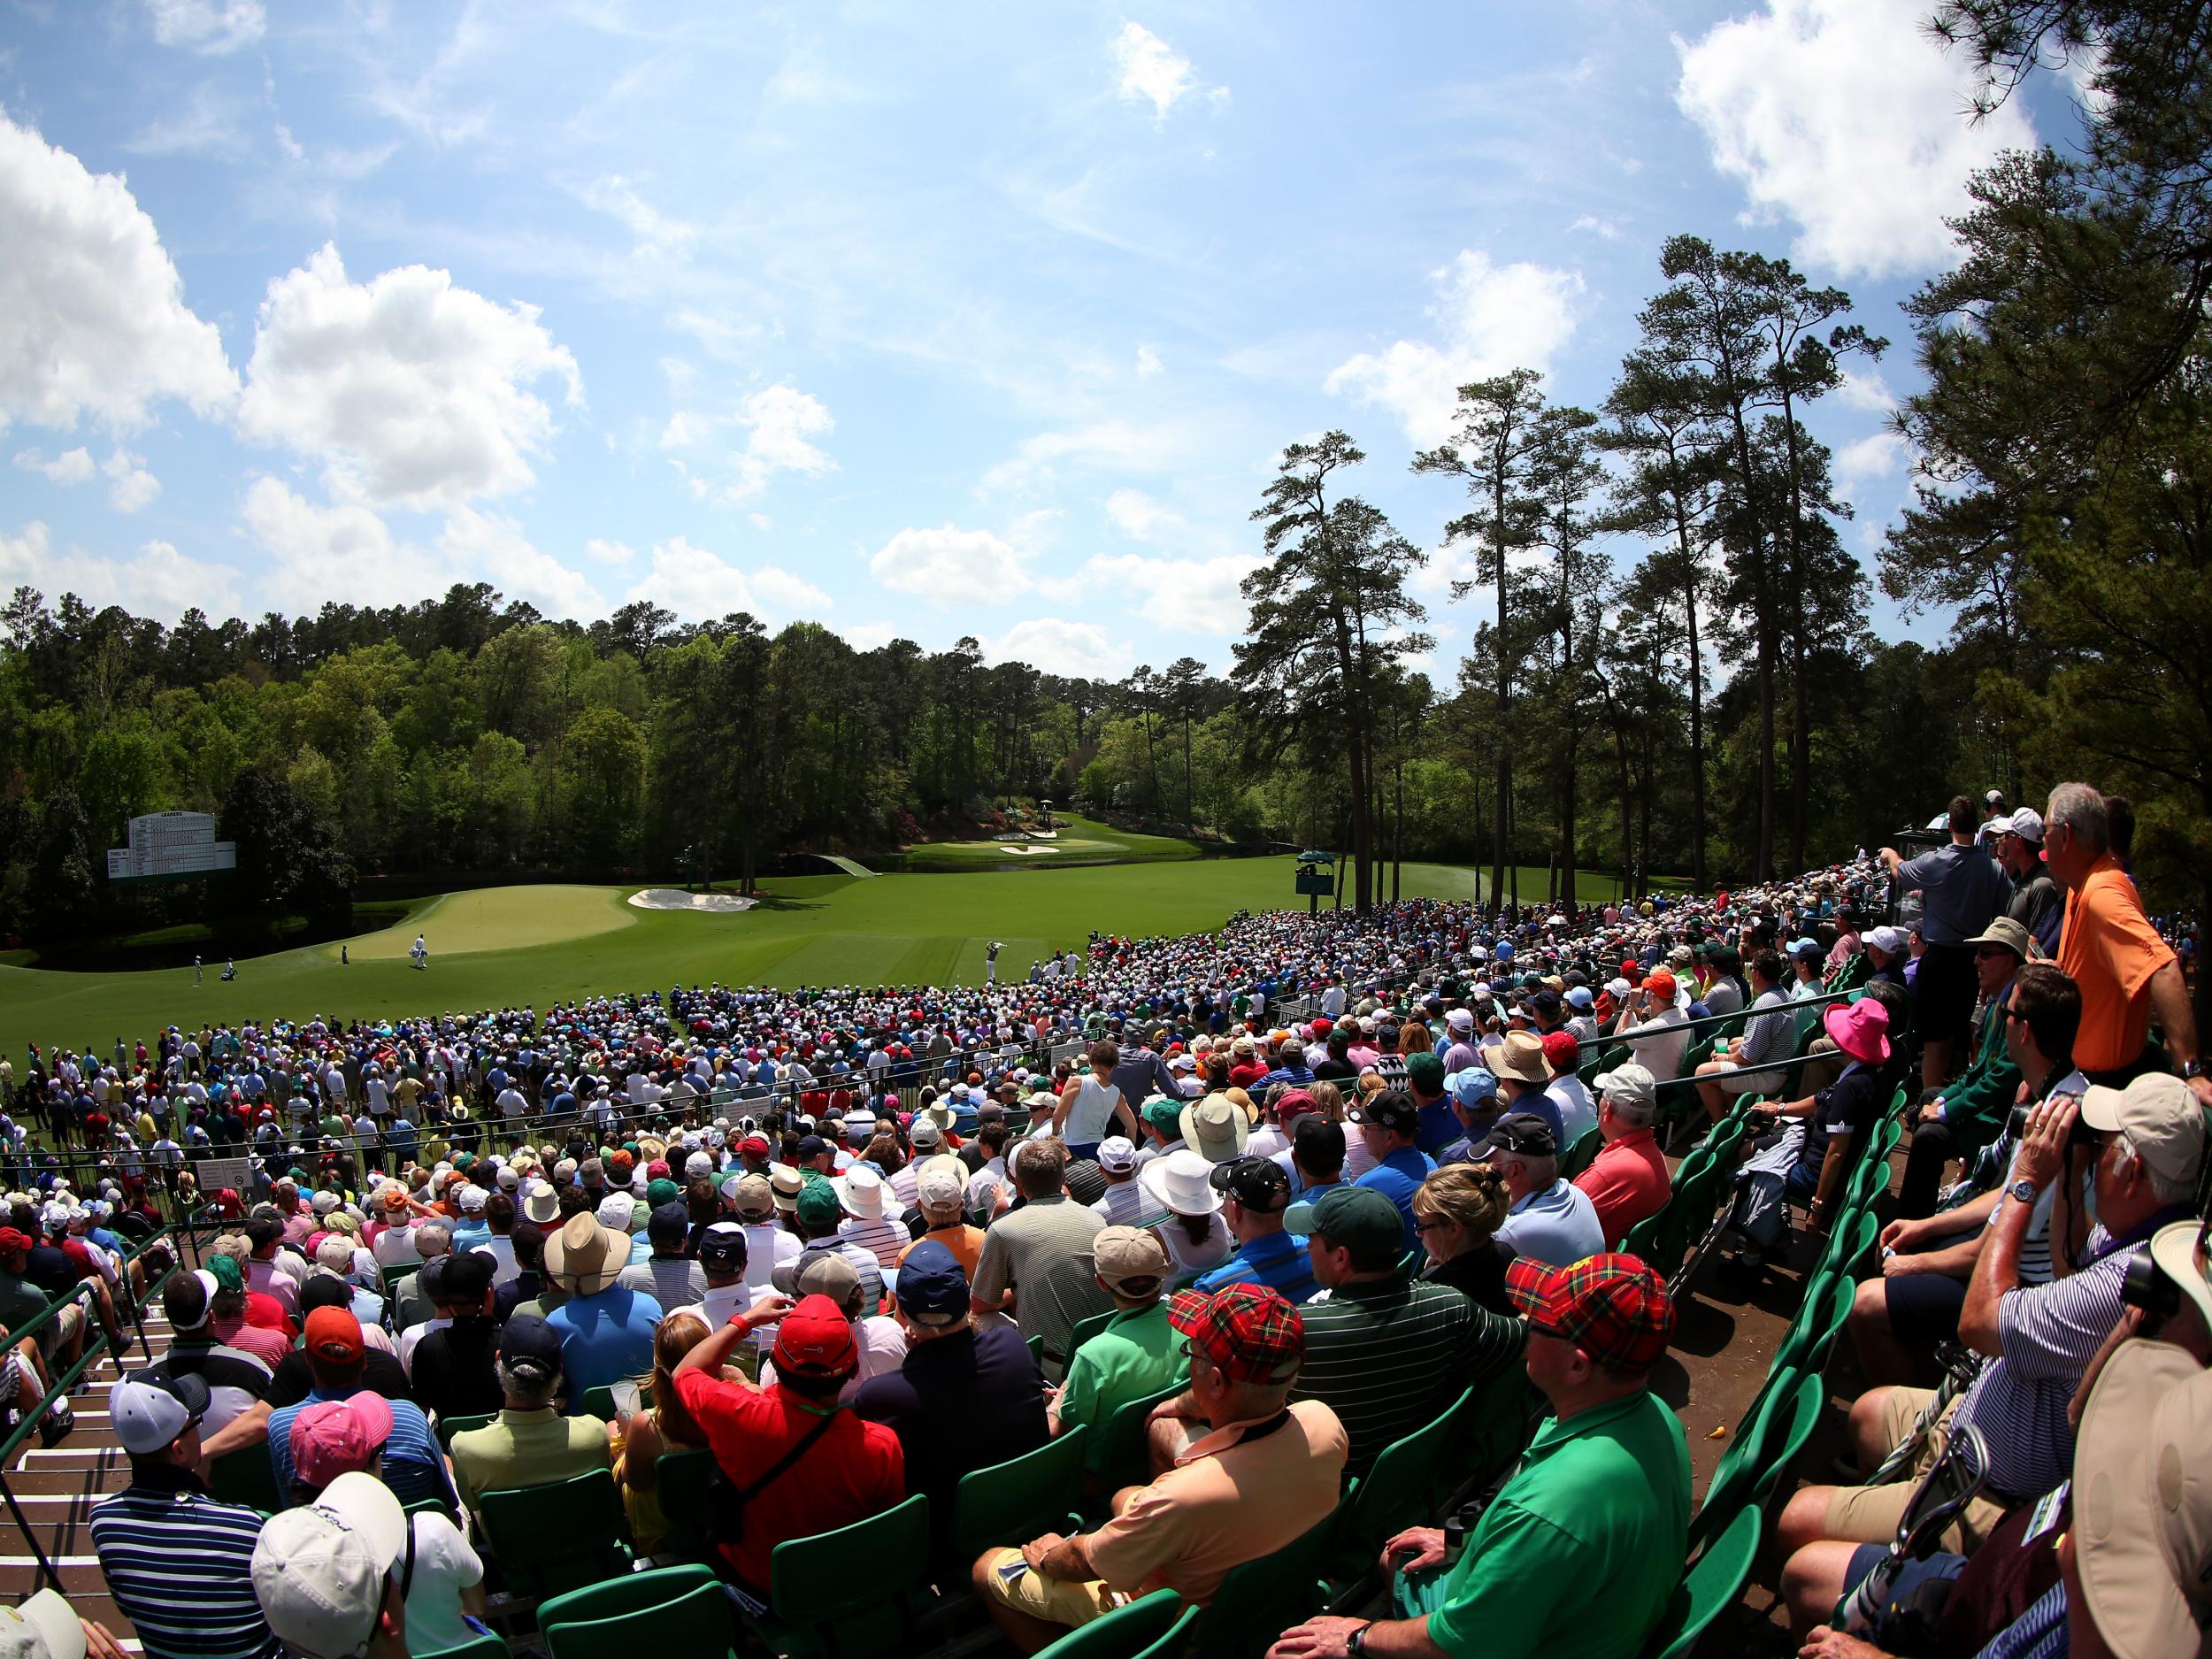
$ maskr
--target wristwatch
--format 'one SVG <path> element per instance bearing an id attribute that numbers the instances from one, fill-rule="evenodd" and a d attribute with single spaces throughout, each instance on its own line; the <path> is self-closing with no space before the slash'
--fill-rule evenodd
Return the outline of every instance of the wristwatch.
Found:
<path id="1" fill-rule="evenodd" d="M 2185 1079 L 2193 1079 L 2208 1075 L 2207 1063 L 2200 1056 L 2184 1063 L 2181 1072 L 2182 1077 Z"/>
<path id="2" fill-rule="evenodd" d="M 2033 1205 L 2040 1196 L 2040 1189 L 2032 1181 L 2025 1179 L 2020 1179 L 2013 1181 L 2007 1189 L 2010 1197 L 2024 1204 Z"/>
<path id="3" fill-rule="evenodd" d="M 1356 1659 L 1366 1652 L 1366 1636 L 1371 1625 L 1371 1622 L 1363 1624 L 1348 1633 L 1346 1644 L 1348 1654 Z"/>

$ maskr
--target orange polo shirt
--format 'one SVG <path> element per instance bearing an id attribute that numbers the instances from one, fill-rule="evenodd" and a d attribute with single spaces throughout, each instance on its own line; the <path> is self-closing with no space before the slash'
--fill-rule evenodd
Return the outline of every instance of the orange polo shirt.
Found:
<path id="1" fill-rule="evenodd" d="M 2135 1061 L 2147 1040 L 2151 1012 L 2147 984 L 2175 955 L 2150 925 L 2137 888 L 2110 853 L 2094 864 L 2079 889 L 2068 892 L 2056 965 L 2079 987 L 2083 1010 L 2073 1056 L 2077 1066 L 2086 1071 L 2112 1071 Z"/>

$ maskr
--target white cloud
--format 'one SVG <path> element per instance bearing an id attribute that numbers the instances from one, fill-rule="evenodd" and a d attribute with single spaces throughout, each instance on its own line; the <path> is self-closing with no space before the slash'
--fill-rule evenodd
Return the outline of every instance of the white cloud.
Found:
<path id="1" fill-rule="evenodd" d="M 848 622 L 841 623 L 837 630 L 841 637 L 856 651 L 864 652 L 880 648 L 900 636 L 901 630 L 896 624 L 878 621 Z"/>
<path id="2" fill-rule="evenodd" d="M 825 405 L 811 395 L 783 383 L 749 395 L 734 411 L 722 414 L 680 408 L 671 416 L 660 436 L 661 447 L 692 457 L 673 462 L 698 498 L 734 505 L 758 497 L 780 472 L 816 477 L 836 470 L 835 461 L 810 440 L 833 431 L 835 422 Z M 743 433 L 742 443 L 733 442 L 726 434 Z"/>
<path id="3" fill-rule="evenodd" d="M 271 557 L 268 569 L 257 582 L 257 607 L 311 615 L 330 599 L 374 605 L 409 603 L 444 590 L 458 575 L 449 565 L 418 546 L 396 541 L 381 517 L 354 501 L 322 507 L 295 493 L 280 481 L 265 476 L 255 480 L 247 490 L 242 511 L 248 530 Z"/>
<path id="4" fill-rule="evenodd" d="M 1568 227 L 1570 234 L 1579 233 L 1594 234 L 1609 242 L 1619 241 L 1624 235 L 1618 219 L 1586 213 L 1576 218 Z"/>
<path id="5" fill-rule="evenodd" d="M 626 594 L 627 600 L 648 600 L 664 606 L 687 620 L 711 621 L 734 611 L 746 611 L 766 619 L 786 619 L 801 611 L 828 609 L 832 602 L 819 588 L 773 565 L 749 573 L 679 535 L 652 548 L 648 573 Z"/>
<path id="6" fill-rule="evenodd" d="M 160 495 L 161 487 L 157 479 L 143 466 L 144 457 L 119 448 L 102 464 L 101 471 L 111 482 L 110 502 L 117 511 L 127 514 L 134 513 L 148 505 Z"/>
<path id="7" fill-rule="evenodd" d="M 1098 625 L 1047 617 L 1029 618 L 1017 623 L 995 639 L 982 642 L 984 657 L 992 664 L 1019 661 L 1049 672 L 1072 676 L 1113 677 L 1126 669 L 1132 660 L 1125 646 L 1110 640 Z"/>
<path id="8" fill-rule="evenodd" d="M 1867 485 L 1873 480 L 1893 476 L 1907 461 L 1910 450 L 1902 434 L 1886 431 L 1875 433 L 1847 445 L 1837 452 L 1835 468 L 1839 493 L 1857 505 Z"/>
<path id="9" fill-rule="evenodd" d="M 1696 42 L 1676 42 L 1682 65 L 1676 104 L 1706 134 L 1715 168 L 1745 186 L 1752 222 L 1793 219 L 1801 228 L 1792 251 L 1799 260 L 1829 271 L 1878 276 L 1947 268 L 1957 256 L 1943 219 L 1967 210 L 1966 177 L 2006 149 L 2033 147 L 2036 134 L 2019 99 L 2011 100 L 1978 126 L 1962 115 L 1972 73 L 1963 55 L 1947 55 L 1923 32 L 1925 0 L 1768 0 L 1761 12 L 1720 23 Z"/>
<path id="10" fill-rule="evenodd" d="M 1186 426 L 1164 422 L 1104 420 L 1071 429 L 1042 432 L 1021 442 L 1014 457 L 988 469 L 979 482 L 978 493 L 987 495 L 1009 488 L 1033 488 L 1050 482 L 1062 466 L 1127 472 L 1170 472 L 1187 464 L 1198 439 Z"/>
<path id="11" fill-rule="evenodd" d="M 1846 368 L 1836 394 L 1839 402 L 1847 406 L 1875 413 L 1886 413 L 1895 409 L 1897 400 L 1878 369 L 1857 371 Z"/>
<path id="12" fill-rule="evenodd" d="M 119 430 L 144 424 L 152 403 L 177 397 L 204 416 L 225 409 L 237 395 L 237 383 L 215 327 L 185 307 L 180 275 L 121 176 L 89 173 L 77 157 L 0 116 L 0 245 L 18 251 L 0 261 L 0 427 L 13 419 L 67 430 L 85 415 Z"/>
<path id="13" fill-rule="evenodd" d="M 1179 558 L 1128 554 L 1094 556 L 1071 576 L 1039 584 L 1056 600 L 1094 602 L 1110 595 L 1117 609 L 1130 609 L 1156 627 L 1220 638 L 1240 637 L 1245 634 L 1249 612 L 1240 587 L 1255 565 L 1248 557 L 1231 555 L 1203 558 Z"/>
<path id="14" fill-rule="evenodd" d="M 18 452 L 13 457 L 13 465 L 20 469 L 40 472 L 54 484 L 67 487 L 87 482 L 94 474 L 95 467 L 88 450 L 81 446 L 61 453 L 50 461 L 44 458 L 42 451 L 35 448 Z"/>
<path id="15" fill-rule="evenodd" d="M 833 600 L 819 588 L 778 566 L 764 566 L 751 573 L 749 585 L 772 611 L 779 614 L 794 615 L 825 611 L 833 607 Z"/>
<path id="16" fill-rule="evenodd" d="M 604 613 L 606 603 L 588 576 L 535 548 L 513 518 L 461 507 L 445 518 L 434 549 L 396 537 L 380 515 L 356 500 L 318 504 L 265 475 L 249 486 L 242 511 L 249 532 L 272 557 L 265 582 L 274 609 L 311 613 L 327 598 L 377 606 L 413 602 L 458 581 L 485 580 L 509 598 L 526 601 L 553 618 L 588 618 Z"/>
<path id="17" fill-rule="evenodd" d="M 585 550 L 588 556 L 598 561 L 619 566 L 627 565 L 636 556 L 635 549 L 624 542 L 599 538 L 593 538 L 587 541 Z"/>
<path id="18" fill-rule="evenodd" d="M 1137 22 L 1126 20 L 1110 47 L 1118 77 L 1118 94 L 1124 102 L 1152 104 L 1156 121 L 1164 121 L 1171 108 L 1186 96 L 1200 89 L 1193 64 Z M 1212 88 L 1207 95 L 1217 103 L 1227 99 L 1227 87 Z"/>
<path id="19" fill-rule="evenodd" d="M 1136 350 L 1135 371 L 1139 378 L 1148 378 L 1160 373 L 1164 365 L 1156 351 L 1151 345 L 1141 343 Z"/>
<path id="20" fill-rule="evenodd" d="M 266 29 L 266 16 L 262 0 L 146 0 L 156 39 L 163 44 L 181 47 L 210 55 L 230 52 L 261 39 Z"/>
<path id="21" fill-rule="evenodd" d="M 1114 491 L 1105 502 L 1106 517 L 1115 526 L 1135 540 L 1147 541 L 1165 531 L 1181 527 L 1183 521 L 1179 514 L 1140 490 L 1126 488 Z"/>
<path id="22" fill-rule="evenodd" d="M 1463 250 L 1451 265 L 1432 275 L 1440 297 L 1428 311 L 1440 326 L 1441 343 L 1401 339 L 1380 353 L 1362 353 L 1344 362 L 1327 377 L 1325 388 L 1392 411 L 1411 441 L 1423 446 L 1440 443 L 1451 435 L 1458 387 L 1522 366 L 1542 372 L 1574 330 L 1576 304 L 1585 288 L 1580 273 L 1521 261 L 1498 267 L 1483 253 Z"/>
<path id="23" fill-rule="evenodd" d="M 35 519 L 14 537 L 0 532 L 0 592 L 25 584 L 37 588 L 51 598 L 72 592 L 96 609 L 113 603 L 167 624 L 195 605 L 217 617 L 240 614 L 239 572 L 231 566 L 189 558 L 166 541 L 147 541 L 134 557 L 111 558 L 73 549 L 56 554 L 47 526 Z"/>
<path id="24" fill-rule="evenodd" d="M 632 257 L 641 259 L 682 255 L 696 237 L 696 227 L 663 213 L 640 195 L 634 181 L 616 173 L 595 180 L 582 192 L 585 204 L 622 220 L 634 237 Z"/>
<path id="25" fill-rule="evenodd" d="M 462 507 L 448 517 L 440 537 L 440 555 L 452 566 L 490 582 L 509 598 L 527 601 L 544 614 L 556 618 L 589 618 L 603 614 L 607 607 L 588 578 L 534 546 L 513 518 Z"/>
<path id="26" fill-rule="evenodd" d="M 871 559 L 871 572 L 878 582 L 892 590 L 921 595 L 938 605 L 996 603 L 1032 585 L 1022 555 L 1010 542 L 986 530 L 962 530 L 949 523 L 935 528 L 902 528 Z"/>
<path id="27" fill-rule="evenodd" d="M 580 380 L 574 357 L 540 325 L 538 308 L 519 303 L 503 306 L 453 282 L 449 273 L 415 265 L 387 272 L 364 285 L 349 281 L 334 245 L 325 244 L 306 264 L 272 283 L 261 309 L 238 422 L 244 434 L 320 458 L 333 494 L 376 505 L 422 510 L 453 509 L 476 497 L 511 493 L 534 480 L 529 457 L 541 453 L 555 427 L 551 410 L 532 388 L 548 376 L 565 383 L 569 403 L 580 402 Z"/>

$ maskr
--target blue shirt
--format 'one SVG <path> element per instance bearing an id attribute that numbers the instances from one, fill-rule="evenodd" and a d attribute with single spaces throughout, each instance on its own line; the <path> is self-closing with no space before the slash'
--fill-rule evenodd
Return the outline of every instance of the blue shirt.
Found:
<path id="1" fill-rule="evenodd" d="M 410 1400 L 387 1398 L 393 1417 L 393 1429 L 382 1452 L 382 1478 L 404 1505 L 432 1499 L 450 1505 L 455 1500 L 445 1479 L 443 1461 L 424 1410 Z M 312 1390 L 301 1402 L 273 1411 L 267 1422 L 268 1447 L 279 1492 L 287 1508 L 292 1504 L 291 1489 L 295 1476 L 289 1439 L 293 1419 L 309 1404 L 349 1397 L 369 1388 L 365 1383 L 344 1394 Z"/>
<path id="2" fill-rule="evenodd" d="M 652 1370 L 654 1331 L 664 1311 L 654 1297 L 618 1286 L 590 1296 L 572 1299 L 546 1315 L 545 1323 L 560 1335 L 568 1415 L 581 1415 L 584 1395 L 589 1389 L 649 1373 Z"/>
<path id="3" fill-rule="evenodd" d="M 1604 1253 L 1609 1246 L 1588 1194 L 1562 1179 L 1546 1192 L 1531 1194 L 1515 1204 L 1495 1234 L 1498 1242 L 1509 1246 L 1517 1254 L 1559 1267 L 1570 1266 L 1589 1256 Z"/>
<path id="4" fill-rule="evenodd" d="M 1242 1246 L 1227 1262 L 1197 1278 L 1192 1287 L 1209 1294 L 1235 1284 L 1248 1283 L 1273 1288 L 1294 1304 L 1309 1300 L 1318 1288 L 1302 1239 L 1285 1232 L 1259 1237 Z"/>
<path id="5" fill-rule="evenodd" d="M 1411 1202 L 1414 1193 L 1436 1166 L 1432 1159 L 1415 1147 L 1397 1149 L 1357 1179 L 1355 1186 L 1381 1191 L 1400 1210 L 1404 1229 L 1405 1248 L 1409 1251 L 1417 1246 L 1418 1239 Z"/>
<path id="6" fill-rule="evenodd" d="M 1448 1095 L 1435 1102 L 1420 1107 L 1417 1137 L 1417 1149 L 1432 1156 L 1461 1137 L 1461 1129 Z"/>

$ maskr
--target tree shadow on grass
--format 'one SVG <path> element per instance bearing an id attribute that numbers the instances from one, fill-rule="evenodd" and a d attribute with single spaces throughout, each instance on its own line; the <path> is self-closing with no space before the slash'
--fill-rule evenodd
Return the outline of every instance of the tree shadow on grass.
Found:
<path id="1" fill-rule="evenodd" d="M 824 901 L 818 899 L 806 899 L 758 891 L 756 895 L 755 909 L 775 912 L 811 910 L 826 907 Z"/>

